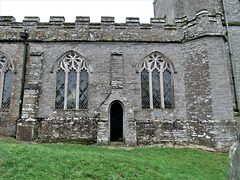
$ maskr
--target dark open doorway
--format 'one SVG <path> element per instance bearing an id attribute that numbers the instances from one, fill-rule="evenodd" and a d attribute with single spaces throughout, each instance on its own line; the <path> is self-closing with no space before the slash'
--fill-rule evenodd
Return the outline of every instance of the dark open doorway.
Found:
<path id="1" fill-rule="evenodd" d="M 123 141 L 123 109 L 121 104 L 117 102 L 115 102 L 111 105 L 110 114 L 110 141 L 114 141 L 121 142 Z"/>

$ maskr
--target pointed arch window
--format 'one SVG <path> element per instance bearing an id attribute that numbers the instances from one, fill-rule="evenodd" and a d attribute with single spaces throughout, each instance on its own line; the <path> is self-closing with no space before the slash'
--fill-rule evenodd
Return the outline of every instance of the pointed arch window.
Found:
<path id="1" fill-rule="evenodd" d="M 165 56 L 158 52 L 154 52 L 145 57 L 141 65 L 141 88 L 142 104 L 142 108 L 145 109 L 153 109 L 162 108 L 164 109 L 173 107 L 173 98 L 172 77 L 173 69 L 171 63 L 169 62 Z"/>
<path id="2" fill-rule="evenodd" d="M 11 100 L 12 86 L 13 72 L 13 68 L 12 64 L 6 55 L 0 52 L 0 108 L 3 109 L 9 109 L 10 107 Z"/>
<path id="3" fill-rule="evenodd" d="M 59 60 L 59 62 L 56 77 L 56 93 L 55 108 L 58 109 L 87 109 L 88 105 L 88 65 L 86 59 L 81 55 L 75 52 L 70 52 L 66 54 Z"/>

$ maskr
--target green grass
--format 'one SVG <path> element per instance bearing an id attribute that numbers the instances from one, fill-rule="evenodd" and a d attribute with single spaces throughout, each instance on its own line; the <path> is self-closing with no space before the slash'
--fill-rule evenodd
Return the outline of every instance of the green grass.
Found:
<path id="1" fill-rule="evenodd" d="M 213 153 L 187 149 L 161 148 L 154 147 L 152 148 L 140 148 L 132 150 L 113 150 L 94 146 L 72 145 L 66 144 L 62 145 L 52 144 L 18 144 L 11 140 L 0 140 L 0 179 L 107 179 L 147 179 L 177 179 L 192 180 L 197 179 L 208 180 L 212 179 L 216 180 L 221 179 L 226 179 L 228 163 L 228 154 Z"/>

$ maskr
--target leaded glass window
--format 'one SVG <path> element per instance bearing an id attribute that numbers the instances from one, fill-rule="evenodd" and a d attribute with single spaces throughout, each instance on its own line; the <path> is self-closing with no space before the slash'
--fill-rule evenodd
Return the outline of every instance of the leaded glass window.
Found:
<path id="1" fill-rule="evenodd" d="M 171 72 L 170 72 L 167 70 L 165 70 L 163 74 L 163 79 L 164 95 L 164 102 L 165 108 L 171 108 L 172 106 L 172 92 L 171 77 Z"/>
<path id="2" fill-rule="evenodd" d="M 152 88 L 153 94 L 152 92 L 153 98 L 153 108 L 161 108 L 161 99 L 160 92 L 161 94 L 160 89 L 160 75 L 159 73 L 156 69 L 152 71 Z"/>
<path id="3" fill-rule="evenodd" d="M 85 58 L 81 55 L 75 52 L 69 52 L 60 58 L 56 75 L 56 95 L 55 108 L 58 109 L 87 109 L 88 103 L 88 66 Z"/>
<path id="4" fill-rule="evenodd" d="M 79 93 L 79 108 L 82 109 L 87 109 L 88 92 L 88 74 L 86 70 L 82 70 L 84 71 L 81 71 L 80 76 L 80 80 L 79 84 L 80 82 Z"/>
<path id="5" fill-rule="evenodd" d="M 154 52 L 150 54 L 143 60 L 143 61 L 141 65 L 141 82 L 142 104 L 142 108 L 145 109 L 164 108 L 162 109 L 168 108 L 172 108 L 173 106 L 173 100 L 172 79 L 172 72 L 173 72 L 171 63 L 167 60 L 167 58 L 160 53 L 158 52 Z"/>
<path id="6" fill-rule="evenodd" d="M 149 72 L 148 74 L 147 70 L 144 69 L 141 73 L 141 85 L 142 89 L 141 87 L 142 97 L 142 108 L 147 109 L 151 108 L 150 107 L 149 98 Z"/>
<path id="7" fill-rule="evenodd" d="M 10 107 L 11 99 L 12 87 L 13 71 L 13 67 L 11 63 L 6 55 L 2 53 L 0 53 L 0 108 L 3 109 L 9 109 Z"/>
<path id="8" fill-rule="evenodd" d="M 57 73 L 56 91 L 56 98 L 55 105 L 56 109 L 63 109 L 64 107 L 64 99 L 65 91 L 64 93 L 65 87 L 65 73 L 61 68 Z"/>

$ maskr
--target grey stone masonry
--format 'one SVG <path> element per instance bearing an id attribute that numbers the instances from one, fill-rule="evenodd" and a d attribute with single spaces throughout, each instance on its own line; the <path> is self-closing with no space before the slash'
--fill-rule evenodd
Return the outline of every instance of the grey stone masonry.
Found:
<path id="1" fill-rule="evenodd" d="M 229 58 L 224 20 L 222 12 L 217 10 L 222 7 L 217 0 L 209 2 L 205 1 L 198 4 L 194 1 L 191 9 L 187 0 L 181 0 L 186 5 L 183 9 L 174 5 L 172 0 L 163 13 L 176 12 L 169 17 L 162 16 L 151 18 L 150 24 L 142 24 L 138 17 L 127 17 L 125 23 L 116 23 L 113 17 L 102 17 L 100 23 L 92 23 L 89 17 L 77 15 L 75 23 L 65 22 L 64 16 L 51 16 L 49 22 L 41 22 L 38 17 L 25 17 L 23 22 L 16 22 L 14 17 L 8 16 L 0 16 L 0 53 L 6 54 L 14 66 L 11 99 L 10 109 L 0 109 L 0 134 L 16 136 L 19 141 L 40 142 L 65 142 L 89 144 L 108 144 L 115 136 L 126 145 L 155 144 L 169 142 L 179 144 L 183 143 L 203 145 L 213 148 L 220 152 L 227 152 L 232 145 L 238 140 L 237 124 L 233 117 L 233 100 L 231 92 Z M 24 86 L 20 83 L 23 78 L 24 47 L 23 40 L 19 34 L 24 31 L 28 32 L 28 50 Z M 117 118 L 120 135 L 112 131 L 114 114 L 120 114 Z M 21 91 L 23 90 L 23 98 L 22 117 L 19 116 L 19 103 Z M 143 99 L 152 103 L 148 109 L 142 105 Z M 84 99 L 85 107 L 73 106 Z M 193 15 L 194 11 L 209 4 L 209 9 L 202 9 Z M 161 106 L 168 103 L 170 106 Z M 154 5 L 158 6 L 160 1 Z M 233 51 L 237 52 L 238 48 Z"/>
<path id="2" fill-rule="evenodd" d="M 231 79 L 230 79 L 233 97 L 232 98 L 234 103 L 236 97 L 238 102 L 240 99 L 240 91 L 239 93 L 240 85 L 239 81 L 240 79 L 239 56 L 240 48 L 239 44 L 240 34 L 240 4 L 239 0 L 225 0 L 225 8 L 226 18 L 228 25 L 228 29 L 229 47 L 230 55 L 232 62 L 229 62 L 229 66 L 233 69 L 230 70 L 230 75 Z M 236 93 L 236 95 L 233 94 Z M 236 86 L 235 88 L 233 87 Z M 236 92 L 233 91 L 235 90 Z"/>
<path id="3" fill-rule="evenodd" d="M 232 146 L 231 146 L 229 154 L 229 161 L 228 172 L 227 179 L 230 180 L 235 180 L 240 179 L 240 144 L 238 143 L 237 143 Z"/>
<path id="4" fill-rule="evenodd" d="M 122 52 L 112 52 L 111 57 L 111 88 L 116 89 L 122 89 L 123 87 L 123 65 Z"/>
<path id="5" fill-rule="evenodd" d="M 240 4 L 239 0 L 225 0 L 226 7 L 226 11 L 228 18 L 229 23 L 236 22 L 240 22 Z"/>
<path id="6" fill-rule="evenodd" d="M 0 52 L 3 52 L 10 60 L 14 67 L 13 71 L 12 89 L 12 93 L 10 103 L 10 109 L 0 109 L 0 134 L 6 135 L 9 136 L 15 136 L 16 134 L 16 121 L 19 117 L 19 108 L 20 94 L 21 88 L 20 81 L 21 83 L 22 65 L 22 60 L 24 48 L 23 44 L 21 43 L 1 42 L 0 48 Z M 8 19 L 12 19 L 14 18 L 10 18 Z"/>
<path id="7" fill-rule="evenodd" d="M 222 11 L 222 4 L 221 0 L 210 0 L 212 1 L 206 0 L 200 0 L 202 1 L 196 0 L 155 0 L 154 3 L 154 17 L 157 18 L 161 18 L 166 17 L 166 21 L 170 24 L 174 23 L 175 18 L 181 17 L 185 16 L 190 20 L 194 19 L 197 13 L 206 10 L 211 14 L 215 15 L 214 14 Z M 232 1 L 234 0 L 230 0 L 228 1 Z"/>
<path id="8" fill-rule="evenodd" d="M 181 41 L 196 38 L 192 36 L 202 37 L 208 35 L 224 36 L 224 33 L 222 25 L 221 13 L 214 16 L 209 15 L 207 11 L 203 11 L 197 15 L 196 19 L 190 21 L 186 21 L 185 17 L 176 19 L 176 24 L 170 25 L 163 20 L 165 19 L 152 18 L 150 24 L 142 24 L 139 22 L 139 18 L 126 18 L 126 23 L 122 24 L 114 23 L 114 18 L 110 17 L 102 17 L 102 23 L 90 23 L 90 17 L 77 17 L 75 23 L 69 23 L 65 22 L 64 17 L 51 17 L 49 23 L 38 22 L 39 17 L 25 17 L 24 22 L 14 22 L 14 17 L 4 16 L 0 16 L 0 41 L 20 41 L 19 31 L 20 32 L 26 29 L 29 35 L 28 41 L 41 42 L 45 41 L 48 42 L 55 41 L 53 42 L 90 41 L 125 42 L 183 42 Z"/>

